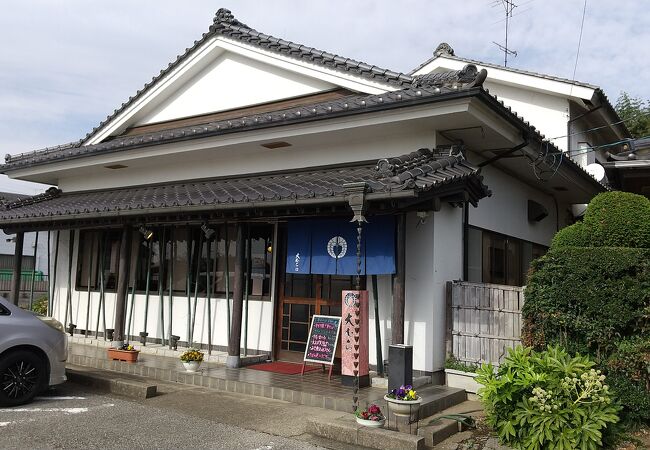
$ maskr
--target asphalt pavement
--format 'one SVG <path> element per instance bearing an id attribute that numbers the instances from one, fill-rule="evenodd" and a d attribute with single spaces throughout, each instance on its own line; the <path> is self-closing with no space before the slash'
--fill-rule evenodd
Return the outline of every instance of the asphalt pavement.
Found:
<path id="1" fill-rule="evenodd" d="M 89 388 L 69 382 L 36 398 L 34 402 L 20 407 L 0 408 L 0 449 L 96 449 L 170 449 L 174 448 L 213 449 L 288 449 L 349 448 L 335 442 L 321 440 L 305 433 L 304 417 L 311 415 L 337 416 L 341 413 L 297 405 L 280 401 L 175 384 L 158 384 L 159 395 L 151 399 L 135 401 L 95 391 Z"/>

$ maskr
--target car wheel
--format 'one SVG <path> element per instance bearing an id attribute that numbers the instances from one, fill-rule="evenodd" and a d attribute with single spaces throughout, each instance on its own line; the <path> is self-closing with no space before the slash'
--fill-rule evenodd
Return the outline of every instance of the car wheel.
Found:
<path id="1" fill-rule="evenodd" d="M 44 385 L 45 375 L 45 367 L 41 358 L 29 351 L 21 350 L 9 354 L 0 358 L 0 405 L 7 406 L 14 406 L 30 402 Z"/>

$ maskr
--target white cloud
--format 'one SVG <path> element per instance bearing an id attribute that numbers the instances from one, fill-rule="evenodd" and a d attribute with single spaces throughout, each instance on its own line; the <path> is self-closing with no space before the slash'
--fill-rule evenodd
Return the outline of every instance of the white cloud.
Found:
<path id="1" fill-rule="evenodd" d="M 95 126 L 206 31 L 219 7 L 228 7 L 242 21 L 263 32 L 405 73 L 430 57 L 437 44 L 443 41 L 450 43 L 459 56 L 499 63 L 503 57 L 492 41 L 503 42 L 503 8 L 492 0 L 451 1 L 352 1 L 239 0 L 178 2 L 173 0 L 114 0 L 110 2 L 71 0 L 56 2 L 45 0 L 8 0 L 3 3 L 3 13 L 0 17 L 0 41 L 0 152 L 15 153 L 76 140 Z M 607 2 L 603 0 L 589 0 L 576 79 L 602 86 L 613 102 L 623 89 L 636 96 L 650 99 L 646 73 L 650 59 L 650 30 L 647 26 L 649 15 L 646 2 Z M 512 20 L 509 45 L 518 51 L 518 57 L 510 60 L 511 66 L 571 78 L 573 71 L 583 0 L 521 0 Z"/>

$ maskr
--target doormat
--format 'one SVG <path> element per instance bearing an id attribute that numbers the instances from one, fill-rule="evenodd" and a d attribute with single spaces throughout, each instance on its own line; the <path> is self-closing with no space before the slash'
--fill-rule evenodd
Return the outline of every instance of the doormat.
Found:
<path id="1" fill-rule="evenodd" d="M 276 361 L 277 362 L 263 363 L 248 366 L 245 368 L 251 369 L 283 374 L 288 375 L 297 375 L 301 373 L 302 367 L 302 363 L 294 363 L 290 362 Z M 321 369 L 321 366 L 306 365 L 304 371 L 305 373 Z"/>

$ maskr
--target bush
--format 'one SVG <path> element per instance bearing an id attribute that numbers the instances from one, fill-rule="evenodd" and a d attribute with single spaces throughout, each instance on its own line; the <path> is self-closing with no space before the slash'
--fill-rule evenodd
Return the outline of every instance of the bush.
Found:
<path id="1" fill-rule="evenodd" d="M 47 295 L 43 295 L 33 302 L 32 307 L 32 311 L 36 313 L 37 314 L 45 316 L 48 314 L 48 299 Z"/>
<path id="2" fill-rule="evenodd" d="M 555 236 L 553 237 L 551 246 L 552 248 L 567 247 L 585 247 L 589 246 L 589 241 L 584 231 L 583 222 L 578 222 L 574 224 L 566 227 L 557 232 Z"/>
<path id="3" fill-rule="evenodd" d="M 650 248 L 650 200 L 643 196 L 625 192 L 606 192 L 598 195 L 592 199 L 587 208 L 584 218 L 584 229 L 592 246 L 646 248 Z"/>
<path id="4" fill-rule="evenodd" d="M 619 422 L 617 411 L 621 408 L 616 405 L 603 375 L 593 367 L 595 363 L 587 357 L 578 355 L 573 357 L 558 347 L 550 347 L 541 353 L 521 346 L 511 350 L 496 374 L 492 365 L 484 365 L 479 371 L 477 381 L 485 386 L 478 391 L 485 408 L 488 422 L 496 431 L 501 442 L 519 449 L 596 449 L 603 447 L 603 435 L 609 425 Z"/>
<path id="5" fill-rule="evenodd" d="M 523 343 L 539 350 L 550 344 L 561 344 L 571 352 L 593 355 L 600 369 L 618 380 L 616 386 L 623 386 L 622 378 L 629 377 L 629 382 L 640 388 L 625 392 L 621 397 L 621 402 L 625 409 L 621 414 L 626 421 L 650 420 L 650 409 L 641 407 L 650 403 L 650 316 L 648 308 L 650 304 L 650 249 L 614 248 L 553 248 L 543 257 L 533 262 L 531 274 L 525 292 L 525 301 L 523 309 L 524 326 L 522 332 Z"/>

